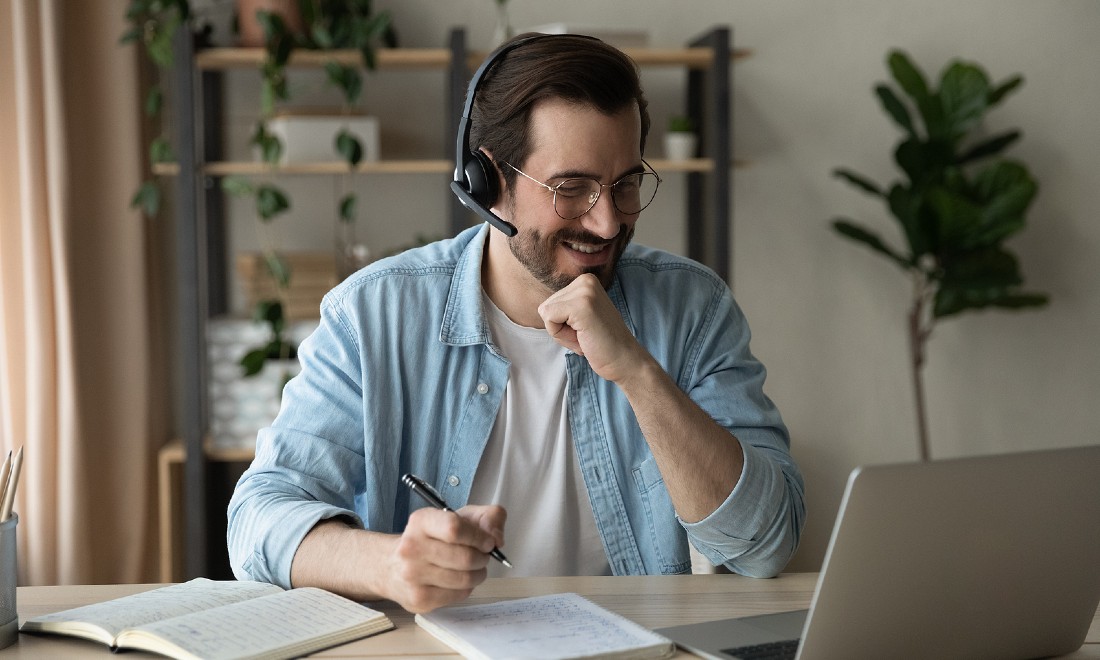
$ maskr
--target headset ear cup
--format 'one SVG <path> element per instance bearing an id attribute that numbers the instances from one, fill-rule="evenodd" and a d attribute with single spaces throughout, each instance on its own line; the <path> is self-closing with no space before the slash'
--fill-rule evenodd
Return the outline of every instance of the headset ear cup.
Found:
<path id="1" fill-rule="evenodd" d="M 499 193 L 499 187 L 496 166 L 482 151 L 478 150 L 471 153 L 464 166 L 464 170 L 470 195 L 477 203 L 487 209 L 491 208 L 496 203 Z"/>

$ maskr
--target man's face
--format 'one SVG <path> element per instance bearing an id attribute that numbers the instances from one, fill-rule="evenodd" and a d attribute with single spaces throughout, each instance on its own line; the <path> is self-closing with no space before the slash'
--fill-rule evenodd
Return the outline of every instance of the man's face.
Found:
<path id="1" fill-rule="evenodd" d="M 595 206 L 579 218 L 565 220 L 555 211 L 552 192 L 517 173 L 514 186 L 506 195 L 508 210 L 519 233 L 508 241 L 512 255 L 533 277 L 552 291 L 562 289 L 583 273 L 594 273 L 606 287 L 610 286 L 619 259 L 632 237 L 639 214 L 625 215 L 615 208 L 609 188 L 603 188 Z M 608 117 L 593 108 L 557 100 L 548 100 L 536 105 L 530 117 L 533 148 L 525 164 L 511 163 L 531 177 L 554 187 L 566 179 L 584 177 L 606 184 L 614 183 L 627 174 L 643 171 L 640 149 L 640 117 L 636 106 Z"/>

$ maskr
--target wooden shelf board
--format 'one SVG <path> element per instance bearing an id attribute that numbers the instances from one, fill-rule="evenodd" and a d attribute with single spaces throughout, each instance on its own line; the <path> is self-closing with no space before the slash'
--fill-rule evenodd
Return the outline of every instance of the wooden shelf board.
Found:
<path id="1" fill-rule="evenodd" d="M 265 163 L 256 161 L 218 161 L 205 164 L 203 172 L 213 176 L 241 175 L 256 176 L 268 174 L 285 175 L 301 174 L 310 175 L 330 175 L 348 173 L 348 165 L 341 161 L 284 164 L 274 168 Z M 453 171 L 453 162 L 443 159 L 436 160 L 405 160 L 361 162 L 354 172 L 364 174 L 428 174 L 449 173 Z M 178 175 L 178 165 L 174 163 L 162 163 L 155 166 L 153 172 L 158 175 L 173 176 Z"/>
<path id="2" fill-rule="evenodd" d="M 378 69 L 437 69 L 449 66 L 451 58 L 450 50 L 445 48 L 403 48 L 389 49 L 383 48 L 376 51 Z M 246 48 L 220 47 L 199 50 L 195 57 L 197 67 L 204 70 L 216 70 L 238 68 L 258 68 L 267 56 L 263 48 Z M 360 52 L 354 49 L 320 50 L 294 49 L 287 65 L 293 67 L 322 67 L 330 61 L 336 61 L 342 64 L 356 65 L 362 62 Z"/>
<path id="3" fill-rule="evenodd" d="M 274 169 L 262 162 L 243 162 L 219 161 L 205 164 L 204 173 L 213 176 L 237 175 L 241 176 L 280 175 L 328 175 L 343 174 L 348 171 L 347 164 L 338 161 L 311 163 L 283 164 Z M 434 160 L 407 160 L 364 162 L 355 171 L 360 174 L 428 174 L 453 173 L 454 162 L 444 159 Z M 710 172 L 714 166 L 712 159 L 699 158 L 685 161 L 658 159 L 648 161 L 659 173 L 674 172 Z M 178 174 L 178 166 L 174 163 L 162 163 L 154 167 L 154 173 L 163 176 L 174 176 Z"/>
<path id="4" fill-rule="evenodd" d="M 697 47 L 693 48 L 624 48 L 623 51 L 641 66 L 681 66 L 691 68 L 705 68 L 710 66 L 713 60 L 713 52 L 711 48 Z M 385 48 L 377 50 L 377 65 L 379 70 L 396 69 L 443 69 L 451 64 L 451 52 L 444 48 Z M 204 70 L 220 70 L 240 68 L 258 68 L 264 60 L 266 54 L 263 48 L 216 47 L 198 51 L 195 57 L 197 68 Z M 287 66 L 304 68 L 321 67 L 332 60 L 346 65 L 357 65 L 362 61 L 359 51 L 351 49 L 323 50 L 296 49 L 291 56 Z M 468 53 L 467 67 L 473 71 L 486 56 L 488 52 L 477 51 Z M 744 49 L 734 49 L 730 59 L 737 60 L 750 56 L 751 51 Z"/>
<path id="5" fill-rule="evenodd" d="M 697 159 L 685 160 L 647 159 L 647 161 L 659 174 L 675 172 L 709 172 L 713 170 L 714 166 L 713 160 L 708 158 L 695 158 Z"/>
<path id="6" fill-rule="evenodd" d="M 216 447 L 207 442 L 203 452 L 209 460 L 220 462 L 250 462 L 254 457 L 254 448 L 230 448 Z M 183 463 L 186 458 L 186 451 L 180 440 L 172 440 L 160 449 L 160 460 L 169 463 Z"/>

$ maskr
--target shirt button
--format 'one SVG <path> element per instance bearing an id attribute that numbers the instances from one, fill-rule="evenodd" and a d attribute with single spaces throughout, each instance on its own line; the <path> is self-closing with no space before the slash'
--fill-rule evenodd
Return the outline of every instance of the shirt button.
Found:
<path id="1" fill-rule="evenodd" d="M 478 384 L 476 389 L 478 393 L 482 395 L 487 394 L 489 390 L 489 386 L 484 382 Z"/>
<path id="2" fill-rule="evenodd" d="M 455 475 L 450 475 L 447 480 L 448 484 L 453 487 L 457 487 L 460 483 L 459 477 Z"/>

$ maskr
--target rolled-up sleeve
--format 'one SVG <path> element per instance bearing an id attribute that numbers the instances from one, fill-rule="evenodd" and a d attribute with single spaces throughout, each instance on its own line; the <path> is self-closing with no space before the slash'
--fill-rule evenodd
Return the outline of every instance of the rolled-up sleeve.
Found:
<path id="1" fill-rule="evenodd" d="M 364 524 L 356 512 L 356 492 L 363 480 L 364 462 L 360 387 L 355 373 L 359 367 L 354 342 L 339 314 L 328 306 L 324 306 L 320 327 L 302 344 L 299 355 L 303 370 L 285 386 L 280 413 L 271 427 L 259 431 L 254 461 L 238 482 L 228 507 L 227 541 L 231 568 L 238 579 L 260 580 L 289 588 L 292 559 L 305 535 L 321 520 L 339 516 L 360 527 Z"/>
<path id="2" fill-rule="evenodd" d="M 791 454 L 789 433 L 774 403 L 763 393 L 766 369 L 749 350 L 750 332 L 747 321 L 728 290 L 723 286 L 713 299 L 713 310 L 696 337 L 698 350 L 684 391 L 731 434 L 731 442 L 740 441 L 744 456 L 744 464 L 737 484 L 723 503 L 707 517 L 695 523 L 681 522 L 694 546 L 715 565 L 724 565 L 736 573 L 756 577 L 773 577 L 783 569 L 797 548 L 803 527 L 805 514 L 803 477 Z"/>
<path id="3" fill-rule="evenodd" d="M 782 571 L 798 546 L 804 513 L 802 478 L 792 461 L 771 451 L 742 442 L 744 466 L 737 485 L 723 503 L 707 517 L 695 523 L 681 522 L 694 546 L 715 565 L 724 565 L 736 573 L 752 577 L 772 577 Z"/>

